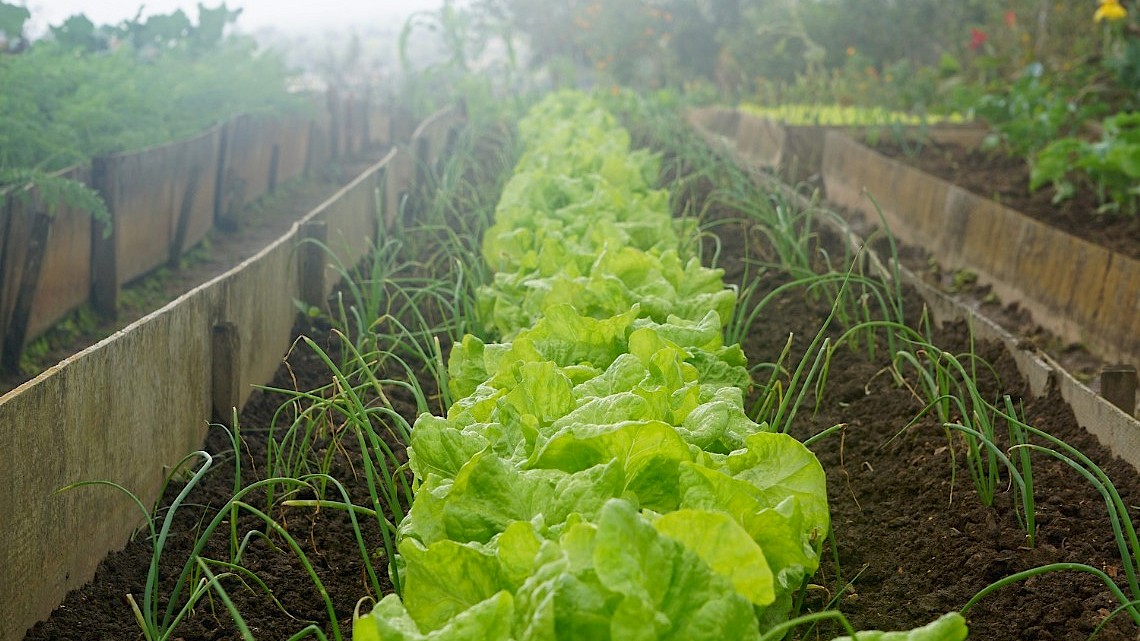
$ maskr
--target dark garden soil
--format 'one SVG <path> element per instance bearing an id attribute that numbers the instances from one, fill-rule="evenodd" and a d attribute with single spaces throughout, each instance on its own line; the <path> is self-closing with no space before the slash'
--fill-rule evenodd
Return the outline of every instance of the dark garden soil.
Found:
<path id="1" fill-rule="evenodd" d="M 802 410 L 793 430 L 801 439 L 838 423 L 847 428 L 813 445 L 826 470 L 839 565 L 825 549 L 825 561 L 807 593 L 806 609 L 819 609 L 832 602 L 859 628 L 902 629 L 924 624 L 945 612 L 960 609 L 972 595 L 997 579 L 1028 568 L 1059 561 L 1085 562 L 1123 580 L 1124 575 L 1102 500 L 1090 486 L 1065 467 L 1040 457 L 1035 460 L 1039 528 L 1036 548 L 1028 548 L 1003 484 L 992 507 L 980 505 L 963 465 L 964 449 L 928 419 L 893 440 L 922 408 L 922 403 L 883 371 L 884 362 L 870 362 L 861 354 L 845 348 L 837 351 L 818 411 Z M 979 603 L 968 615 L 972 639 L 1084 639 L 1116 606 L 1110 594 L 1090 576 L 1068 573 L 1045 575 L 1006 588 Z M 93 583 L 71 593 L 49 621 L 36 625 L 26 641 L 141 638 L 125 599 L 126 593 L 141 594 L 151 553 L 149 542 L 141 535 L 124 550 L 107 558 Z M 275 536 L 252 543 L 245 563 L 269 588 L 292 617 L 283 614 L 266 596 L 231 579 L 225 584 L 257 639 L 284 640 L 312 620 L 331 632 L 323 602 L 293 554 Z M 346 635 L 354 604 L 371 591 L 347 517 L 338 512 L 278 507 L 273 514 L 301 545 L 336 606 L 336 617 Z M 1102 465 L 1117 484 L 1128 506 L 1140 500 L 1140 481 L 1132 468 L 1108 454 L 1076 424 L 1069 410 L 1058 397 L 1030 398 L 1011 360 L 997 345 L 979 344 L 976 351 L 993 365 L 996 376 L 985 375 L 985 392 L 994 400 L 1007 393 L 1023 407 L 1029 422 L 1070 442 Z M 776 360 L 790 332 L 800 353 L 828 315 L 830 300 L 813 299 L 798 291 L 778 296 L 744 343 L 751 363 Z M 241 415 L 243 480 L 250 480 L 265 468 L 268 426 L 284 397 L 258 391 Z M 215 427 L 205 446 L 223 459 L 189 498 L 189 503 L 218 507 L 233 494 L 231 446 Z M 187 641 L 240 639 L 217 599 L 202 603 L 173 637 Z M 719 227 L 726 281 L 738 283 L 745 269 L 744 257 L 764 253 L 759 236 L 741 228 Z M 305 348 L 297 346 L 273 384 L 292 389 L 309 389 L 328 383 L 329 371 Z M 203 509 L 187 507 L 176 518 L 175 534 L 162 558 L 167 587 L 185 560 Z M 935 342 L 947 350 L 964 351 L 968 343 L 964 327 L 951 325 L 937 332 Z M 361 470 L 348 448 L 336 452 L 332 474 L 348 484 Z M 1137 628 L 1124 616 L 1115 618 L 1098 638 L 1110 641 L 1137 638 Z M 328 327 L 303 323 L 297 329 L 328 345 Z M 215 559 L 226 555 L 227 536 L 216 535 L 208 552 Z M 400 397 L 401 412 L 410 420 L 416 409 L 410 398 Z M 908 293 L 907 312 L 917 318 L 922 302 Z M 778 287 L 787 277 L 773 273 L 764 276 L 765 287 Z M 382 548 L 378 531 L 366 531 L 368 549 Z M 263 526 L 245 516 L 237 526 L 242 533 Z M 804 638 L 832 638 L 835 628 L 808 632 Z M 694 199 L 707 197 L 708 185 L 696 181 Z M 838 240 L 825 236 L 819 241 L 837 255 Z M 370 504 L 357 483 L 352 496 L 357 503 Z M 956 456 L 956 482 L 952 482 L 952 451 Z"/>
<path id="2" fill-rule="evenodd" d="M 1036 546 L 1029 548 L 1004 483 L 991 508 L 980 504 L 964 465 L 965 449 L 960 440 L 949 440 L 937 422 L 928 418 L 903 431 L 924 406 L 906 387 L 895 384 L 882 362 L 869 362 L 863 353 L 841 347 L 831 364 L 831 376 L 817 412 L 805 411 L 792 429 L 801 440 L 839 423 L 846 428 L 812 445 L 827 472 L 829 500 L 838 552 L 838 568 L 828 553 L 805 603 L 807 609 L 835 608 L 846 614 L 857 629 L 909 629 L 964 606 L 973 595 L 996 580 L 1024 570 L 1056 562 L 1082 562 L 1107 572 L 1123 585 L 1124 573 L 1103 498 L 1068 466 L 1036 455 L 1033 462 L 1038 528 Z M 972 639 L 1084 639 L 1119 605 L 1101 583 L 1089 574 L 1047 574 L 1005 588 L 981 601 L 967 614 Z M 1071 411 L 1055 391 L 1043 398 L 1031 397 L 1011 358 L 999 344 L 979 344 L 974 349 L 992 366 L 996 376 L 984 375 L 982 388 L 992 402 L 1007 394 L 1023 409 L 1026 422 L 1068 442 L 1102 466 L 1130 507 L 1140 496 L 1140 481 L 1134 468 L 1109 453 L 1077 423 Z M 743 345 L 751 363 L 775 360 L 791 332 L 800 354 L 827 317 L 831 302 L 798 294 L 779 297 Z M 738 282 L 744 269 L 738 257 L 765 255 L 758 235 L 730 227 L 718 230 L 728 282 Z M 968 329 L 960 323 L 936 331 L 934 344 L 959 354 L 969 349 Z M 1124 615 L 1115 617 L 1097 639 L 1136 639 L 1139 631 Z M 922 310 L 922 300 L 913 292 L 906 292 L 906 308 L 911 324 Z M 805 637 L 828 639 L 843 632 L 832 626 Z M 821 243 L 836 257 L 838 242 L 825 234 Z M 765 277 L 773 288 L 787 279 L 775 274 Z"/>
<path id="3" fill-rule="evenodd" d="M 108 336 L 251 257 L 285 233 L 289 227 L 382 157 L 387 149 L 372 149 L 344 161 L 338 166 L 330 166 L 323 174 L 282 184 L 274 193 L 263 196 L 246 207 L 238 217 L 239 227 L 229 230 L 213 229 L 204 241 L 187 253 L 176 267 L 164 267 L 125 286 L 122 291 L 121 305 L 117 318 L 101 320 L 90 310 L 85 309 L 72 315 L 26 348 L 24 361 L 19 372 L 0 370 L 0 395 L 33 378 L 47 368 Z"/>
<path id="4" fill-rule="evenodd" d="M 144 532 L 139 534 L 124 550 L 108 555 L 91 583 L 70 593 L 48 621 L 35 625 L 25 640 L 122 640 L 142 638 L 125 598 L 132 593 L 140 604 L 153 549 Z M 264 581 L 281 607 L 256 588 L 248 589 L 233 578 L 223 583 L 256 639 L 285 640 L 304 627 L 307 621 L 318 621 L 331 639 L 330 613 L 305 568 L 279 535 L 254 539 L 244 555 L 242 565 Z M 350 633 L 352 613 L 358 599 L 372 591 L 349 517 L 343 511 L 277 507 L 267 511 L 300 545 L 334 603 L 336 618 L 346 639 Z M 234 451 L 224 429 L 212 426 L 203 447 L 215 457 L 215 467 L 188 497 L 187 504 L 178 511 L 161 558 L 162 595 L 169 594 L 196 541 L 196 531 L 234 496 Z M 256 390 L 240 416 L 242 482 L 248 484 L 264 477 L 268 453 L 268 429 L 286 396 Z M 299 343 L 288 355 L 269 386 L 294 390 L 311 390 L 330 383 L 330 371 L 312 350 Z M 194 613 L 179 626 L 172 639 L 195 640 L 240 639 L 227 612 L 216 598 L 201 601 Z M 338 427 L 330 424 L 315 446 L 317 460 L 334 449 L 329 474 L 345 483 L 354 504 L 371 505 L 366 485 L 354 481 L 362 471 L 360 453 L 334 444 L 330 436 Z M 415 420 L 416 405 L 407 389 L 393 388 L 386 390 L 394 408 L 409 420 Z M 225 523 L 213 537 L 202 556 L 215 559 L 228 559 L 228 529 Z M 381 535 L 374 521 L 359 518 L 370 551 L 380 547 Z M 294 332 L 314 337 L 329 337 L 329 326 L 311 323 L 300 319 Z M 239 538 L 252 530 L 266 531 L 265 523 L 247 515 L 238 519 Z M 174 482 L 162 499 L 168 506 L 183 486 Z M 254 494 L 247 501 L 260 509 L 266 510 L 264 494 Z M 404 461 L 403 444 L 393 440 L 388 443 Z M 335 339 L 320 339 L 326 349 L 336 350 Z M 386 574 L 379 577 L 384 590 L 392 589 Z M 302 493 L 293 498 L 316 498 L 310 493 Z M 426 383 L 432 379 L 425 374 L 421 379 Z"/>

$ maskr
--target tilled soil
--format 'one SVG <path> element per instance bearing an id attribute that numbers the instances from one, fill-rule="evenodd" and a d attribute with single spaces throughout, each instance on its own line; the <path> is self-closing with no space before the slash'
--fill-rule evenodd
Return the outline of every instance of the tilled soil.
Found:
<path id="1" fill-rule="evenodd" d="M 816 412 L 811 395 L 792 429 L 802 439 L 838 423 L 847 428 L 812 445 L 827 471 L 838 566 L 825 547 L 825 563 L 807 591 L 805 609 L 839 608 L 857 628 L 905 629 L 926 623 L 944 612 L 960 609 L 972 595 L 990 583 L 1020 570 L 1060 561 L 1085 562 L 1123 580 L 1124 575 L 1102 499 L 1077 474 L 1060 464 L 1037 456 L 1034 461 L 1039 528 L 1036 547 L 1028 547 L 1003 483 L 992 508 L 979 504 L 963 464 L 964 448 L 929 419 L 903 431 L 924 405 L 886 373 L 883 353 L 871 362 L 862 353 L 840 347 L 831 364 L 829 381 Z M 1007 587 L 979 603 L 967 616 L 974 639 L 1084 639 L 1116 606 L 1109 592 L 1088 574 L 1047 574 Z M 141 593 L 152 549 L 142 534 L 123 551 L 109 556 L 92 583 L 72 593 L 49 621 L 36 625 L 26 640 L 141 639 L 124 595 Z M 314 620 L 331 634 L 330 618 L 315 586 L 279 536 L 254 539 L 244 563 L 270 588 L 288 616 L 261 592 L 229 578 L 224 584 L 257 639 L 284 639 Z M 335 617 L 346 635 L 355 602 L 372 591 L 347 517 L 340 512 L 281 507 L 273 514 L 300 544 L 335 605 Z M 1140 497 L 1140 483 L 1133 468 L 1109 455 L 1075 423 L 1070 411 L 1055 394 L 1040 399 L 1030 398 L 1011 361 L 998 345 L 978 344 L 975 350 L 991 364 L 996 375 L 983 374 L 985 392 L 994 400 L 1007 393 L 1022 406 L 1029 422 L 1073 444 L 1106 468 L 1129 506 Z M 793 291 L 775 298 L 743 345 L 752 363 L 776 360 L 791 333 L 796 359 L 828 315 L 830 301 Z M 251 480 L 265 469 L 268 426 L 284 397 L 259 391 L 242 412 L 243 480 Z M 225 434 L 215 427 L 204 446 L 223 460 L 188 499 L 195 506 L 219 506 L 233 496 L 233 461 Z M 173 636 L 188 641 L 240 638 L 217 598 L 202 602 Z M 163 556 L 162 576 L 168 587 L 186 559 L 204 510 L 189 505 L 181 510 Z M 306 348 L 296 347 L 273 383 L 289 389 L 309 389 L 328 383 L 331 374 Z M 756 236 L 730 226 L 718 228 L 727 282 L 738 282 L 745 270 L 744 256 L 754 256 Z M 348 484 L 360 474 L 358 455 L 347 447 L 334 456 L 330 474 Z M 937 331 L 934 341 L 946 350 L 965 351 L 969 343 L 965 328 L 956 324 Z M 1107 640 L 1136 639 L 1137 629 L 1125 616 L 1117 616 L 1097 638 Z M 220 531 L 211 541 L 208 556 L 224 558 L 229 539 Z M 328 345 L 328 327 L 303 323 L 297 329 Z M 248 515 L 239 521 L 239 535 L 264 526 Z M 416 411 L 410 398 L 402 397 L 398 406 L 409 421 Z M 365 531 L 369 550 L 382 548 L 377 529 Z M 919 316 L 922 302 L 908 293 L 907 315 Z M 835 628 L 807 631 L 804 638 L 831 638 Z M 768 289 L 787 281 L 775 273 L 762 277 Z M 357 503 L 368 503 L 358 483 L 352 493 Z M 834 249 L 838 240 L 824 237 L 819 242 Z M 707 186 L 692 197 L 707 197 Z"/>
<path id="2" fill-rule="evenodd" d="M 256 639 L 287 639 L 310 622 L 317 622 L 332 639 L 331 617 L 307 570 L 282 536 L 254 537 L 244 554 L 242 564 L 266 584 L 279 606 L 251 581 L 224 580 L 223 584 Z M 93 582 L 72 592 L 49 620 L 36 625 L 26 636 L 27 640 L 142 639 L 125 597 L 132 593 L 140 606 L 153 546 L 144 531 L 122 550 L 109 555 L 99 568 Z M 277 507 L 267 511 L 296 540 L 335 605 L 334 615 L 345 638 L 350 634 L 352 614 L 358 599 L 372 592 L 350 518 L 341 510 Z M 215 465 L 175 515 L 173 530 L 162 551 L 160 573 L 165 598 L 189 558 L 199 530 L 234 494 L 234 461 L 232 445 L 225 431 L 212 426 L 202 449 L 214 456 Z M 286 397 L 278 393 L 256 391 L 240 415 L 243 485 L 265 477 L 269 425 Z M 335 423 L 316 440 L 316 460 L 334 447 L 329 475 L 343 482 L 357 505 L 371 505 L 367 489 L 361 480 L 361 457 L 352 438 L 329 439 Z M 241 639 L 230 617 L 217 597 L 202 600 L 171 638 L 189 640 Z M 328 384 L 333 376 L 314 352 L 297 343 L 269 386 L 304 391 Z M 230 541 L 228 520 L 213 534 L 203 556 L 214 559 L 228 559 Z M 394 407 L 409 420 L 415 420 L 416 404 L 405 389 L 395 388 L 385 390 Z M 253 531 L 267 532 L 264 522 L 246 513 L 238 519 L 238 539 Z M 369 550 L 380 548 L 381 535 L 375 522 L 359 517 Z M 299 320 L 295 332 L 313 336 L 328 336 L 328 327 Z M 384 561 L 375 562 L 383 590 L 391 590 Z M 264 493 L 256 492 L 245 499 L 257 509 L 266 510 Z M 184 485 L 174 482 L 162 499 L 168 506 Z M 403 444 L 391 440 L 389 444 L 404 461 Z M 292 498 L 316 498 L 308 490 Z"/>
<path id="3" fill-rule="evenodd" d="M 992 506 L 980 503 L 964 464 L 966 450 L 960 438 L 949 438 L 937 421 L 926 417 L 905 430 L 925 406 L 906 386 L 896 384 L 887 371 L 887 356 L 870 362 L 863 353 L 842 347 L 835 352 L 827 387 L 817 412 L 811 412 L 812 397 L 792 430 L 801 440 L 839 423 L 847 427 L 811 446 L 826 469 L 838 563 L 825 548 L 823 564 L 806 599 L 807 610 L 829 607 L 842 611 L 857 629 L 906 629 L 929 622 L 946 612 L 961 609 L 974 594 L 1005 576 L 1052 563 L 1079 562 L 1101 569 L 1124 585 L 1124 572 L 1103 498 L 1070 467 L 1040 454 L 1032 457 L 1038 525 L 1036 546 L 1029 547 L 1016 515 L 1005 476 Z M 1068 572 L 1045 574 L 1005 588 L 982 600 L 967 613 L 972 639 L 1085 639 L 1119 605 L 1104 585 L 1091 575 Z M 1071 411 L 1055 391 L 1042 398 L 1031 397 L 1011 358 L 999 344 L 978 343 L 973 348 L 994 370 L 979 366 L 980 387 L 993 403 L 1008 393 L 1029 424 L 1060 438 L 1095 460 L 1115 483 L 1126 505 L 1132 506 L 1140 492 L 1136 469 L 1109 453 L 1075 421 Z M 775 359 L 791 332 L 795 337 L 792 365 L 827 317 L 831 302 L 799 294 L 780 297 L 743 344 L 751 363 Z M 729 228 L 719 232 L 729 282 L 744 272 L 735 257 L 760 254 L 762 247 L 746 248 L 748 233 Z M 952 353 L 965 353 L 970 345 L 968 328 L 959 323 L 935 331 L 933 344 Z M 1139 630 L 1125 615 L 1117 615 L 1100 633 L 1097 639 L 1135 639 Z M 923 304 L 914 292 L 905 293 L 908 320 L 913 323 Z M 807 638 L 830 638 L 843 632 L 835 626 L 808 633 Z M 835 239 L 822 239 L 835 257 Z M 770 275 L 773 285 L 785 279 Z"/>

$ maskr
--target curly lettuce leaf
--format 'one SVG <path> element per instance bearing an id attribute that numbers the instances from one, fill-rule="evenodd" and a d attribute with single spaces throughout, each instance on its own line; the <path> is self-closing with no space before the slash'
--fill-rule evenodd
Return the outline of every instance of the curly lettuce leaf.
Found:
<path id="1" fill-rule="evenodd" d="M 403 604 L 419 631 L 432 632 L 444 629 L 458 616 L 512 586 L 496 557 L 475 544 L 465 544 L 444 540 L 426 547 L 413 539 L 404 539 L 398 547 L 405 564 Z"/>

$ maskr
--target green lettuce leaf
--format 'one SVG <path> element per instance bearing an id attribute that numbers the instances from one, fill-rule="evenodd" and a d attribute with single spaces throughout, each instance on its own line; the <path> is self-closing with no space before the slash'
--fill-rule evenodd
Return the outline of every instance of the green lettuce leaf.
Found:
<path id="1" fill-rule="evenodd" d="M 502 591 L 459 613 L 440 629 L 424 634 L 406 611 L 400 599 L 395 595 L 388 595 L 377 604 L 369 614 L 354 618 L 352 636 L 353 641 L 510 641 L 514 618 L 514 600 L 508 592 Z"/>
<path id="2" fill-rule="evenodd" d="M 475 544 L 466 545 L 446 540 L 437 542 L 426 547 L 412 539 L 404 539 L 399 545 L 399 551 L 405 562 L 403 604 L 419 631 L 431 632 L 443 629 L 458 615 L 510 588 L 510 583 L 496 556 L 485 551 Z"/>
<path id="3" fill-rule="evenodd" d="M 865 631 L 857 632 L 853 640 L 850 636 L 837 637 L 832 641 L 965 641 L 968 631 L 964 618 L 958 613 L 948 613 L 928 625 L 909 631 L 894 631 L 890 632 L 874 631 Z"/>
<path id="4" fill-rule="evenodd" d="M 815 456 L 797 440 L 785 434 L 759 432 L 746 438 L 746 449 L 731 453 L 725 461 L 725 471 L 735 478 L 749 482 L 758 490 L 757 497 L 768 507 L 774 507 L 790 497 L 794 497 L 814 540 L 820 544 L 829 531 L 830 519 L 826 496 L 826 479 L 822 467 Z"/>
<path id="5" fill-rule="evenodd" d="M 684 509 L 665 514 L 653 522 L 655 528 L 670 538 L 680 542 L 695 553 L 715 572 L 729 579 L 737 591 L 758 606 L 768 606 L 775 601 L 774 577 L 762 551 L 750 534 L 739 523 L 726 513 L 716 511 Z"/>
<path id="6" fill-rule="evenodd" d="M 692 460 L 692 454 L 688 446 L 671 426 L 659 421 L 624 421 L 603 425 L 578 424 L 564 428 L 544 443 L 537 446 L 528 467 L 568 471 L 575 472 L 615 460 L 619 461 L 623 467 L 627 481 L 626 490 L 636 495 L 642 506 L 659 511 L 674 510 L 679 500 L 677 477 L 679 462 Z"/>
<path id="7" fill-rule="evenodd" d="M 444 528 L 450 540 L 461 542 L 475 541 L 485 543 L 515 521 L 529 521 L 548 507 L 554 496 L 555 476 L 545 470 L 521 471 L 489 451 L 483 451 L 475 456 L 459 471 L 442 506 Z"/>
<path id="8" fill-rule="evenodd" d="M 630 503 L 612 499 L 601 509 L 596 524 L 580 523 L 566 530 L 558 542 L 545 544 L 536 573 L 517 591 L 516 600 L 521 639 L 593 641 L 636 639 L 707 641 L 755 640 L 759 636 L 756 618 L 749 601 L 736 592 L 729 580 L 712 571 L 697 555 L 678 542 L 658 532 Z"/>
<path id="9" fill-rule="evenodd" d="M 430 474 L 435 474 L 445 478 L 454 478 L 459 469 L 476 454 L 487 447 L 488 440 L 476 433 L 463 431 L 455 428 L 449 421 L 425 413 L 416 420 L 408 450 L 409 463 L 417 478 L 426 478 Z"/>

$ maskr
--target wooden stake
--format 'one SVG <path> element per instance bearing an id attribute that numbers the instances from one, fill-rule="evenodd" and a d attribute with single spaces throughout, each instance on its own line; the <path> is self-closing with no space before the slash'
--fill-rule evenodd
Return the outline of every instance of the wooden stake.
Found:
<path id="1" fill-rule="evenodd" d="M 40 276 L 51 226 L 52 217 L 41 211 L 36 211 L 32 216 L 32 227 L 26 252 L 22 275 L 13 310 L 3 338 L 3 347 L 0 362 L 7 371 L 17 371 L 19 367 L 35 296 Z"/>
<path id="2" fill-rule="evenodd" d="M 105 234 L 102 225 L 92 225 L 91 280 L 91 302 L 94 309 L 106 319 L 114 319 L 117 315 L 120 291 L 117 268 L 117 246 L 116 235 L 119 222 L 116 213 L 117 180 L 114 174 L 114 162 L 108 157 L 97 157 L 92 160 L 92 186 L 102 197 L 111 216 L 110 234 Z"/>
<path id="3" fill-rule="evenodd" d="M 300 291 L 302 302 L 311 307 L 324 308 L 326 287 L 325 278 L 326 267 L 327 222 L 314 220 L 306 222 L 301 226 L 300 233 L 301 242 L 299 247 Z"/>
<path id="4" fill-rule="evenodd" d="M 241 363 L 240 338 L 236 324 L 229 322 L 224 322 L 214 325 L 212 333 L 212 378 L 211 385 L 214 420 L 231 427 L 235 409 L 240 409 L 241 387 Z"/>
<path id="5" fill-rule="evenodd" d="M 1136 404 L 1137 380 L 1137 369 L 1129 365 L 1105 365 L 1101 373 L 1101 384 L 1102 396 L 1111 403 L 1129 415 L 1134 415 Z"/>

